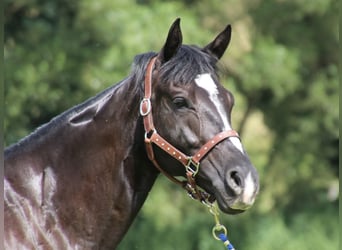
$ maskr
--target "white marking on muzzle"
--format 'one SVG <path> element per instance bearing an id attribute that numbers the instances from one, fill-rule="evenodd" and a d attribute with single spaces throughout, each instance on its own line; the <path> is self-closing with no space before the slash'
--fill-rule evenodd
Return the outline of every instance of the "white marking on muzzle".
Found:
<path id="1" fill-rule="evenodd" d="M 245 184 L 243 193 L 242 198 L 242 202 L 248 205 L 253 203 L 255 198 L 256 186 L 253 180 L 251 172 L 249 172 L 245 180 Z"/>
<path id="2" fill-rule="evenodd" d="M 226 130 L 232 130 L 232 127 L 231 127 L 227 118 L 228 117 L 223 106 L 218 97 L 219 92 L 218 91 L 217 86 L 214 81 L 211 77 L 209 73 L 204 73 L 206 74 L 201 74 L 196 77 L 195 79 L 195 83 L 200 87 L 207 91 L 208 94 L 210 99 L 213 103 L 217 110 L 223 122 L 225 131 Z M 237 149 L 243 153 L 244 153 L 244 151 L 241 143 L 239 138 L 234 137 L 230 137 L 229 139 Z"/>

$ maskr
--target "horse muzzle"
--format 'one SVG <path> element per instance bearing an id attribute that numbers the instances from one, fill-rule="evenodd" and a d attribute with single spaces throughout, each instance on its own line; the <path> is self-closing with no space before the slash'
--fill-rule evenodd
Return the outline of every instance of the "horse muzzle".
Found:
<path id="1" fill-rule="evenodd" d="M 216 187 L 215 196 L 218 204 L 221 211 L 230 214 L 234 214 L 243 212 L 248 209 L 253 205 L 259 189 L 259 179 L 257 174 L 255 170 L 248 171 L 247 174 L 243 174 L 243 171 L 238 167 L 227 171 L 225 179 L 223 185 L 222 182 L 214 185 Z"/>

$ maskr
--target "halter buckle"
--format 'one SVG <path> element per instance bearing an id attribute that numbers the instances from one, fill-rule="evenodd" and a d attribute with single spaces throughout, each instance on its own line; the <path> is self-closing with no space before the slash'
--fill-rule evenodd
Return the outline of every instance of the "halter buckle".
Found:
<path id="1" fill-rule="evenodd" d="M 149 98 L 143 98 L 141 102 L 140 103 L 139 112 L 140 110 L 140 115 L 144 117 L 144 116 L 148 115 L 151 111 L 151 106 L 152 108 L 151 102 Z M 145 107 L 146 111 L 144 111 L 144 109 Z M 145 103 L 146 105 L 146 106 L 144 105 Z"/>
<path id="2" fill-rule="evenodd" d="M 187 165 L 185 167 L 187 172 L 188 172 L 192 173 L 192 177 L 195 177 L 197 174 L 199 170 L 200 163 L 194 162 L 192 158 L 193 157 L 189 157 L 189 159 Z"/>

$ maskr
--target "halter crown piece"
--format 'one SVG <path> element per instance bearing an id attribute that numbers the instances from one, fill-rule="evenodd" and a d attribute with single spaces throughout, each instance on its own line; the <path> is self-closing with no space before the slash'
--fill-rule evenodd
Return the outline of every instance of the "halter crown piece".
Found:
<path id="1" fill-rule="evenodd" d="M 152 94 L 152 76 L 153 70 L 157 57 L 153 57 L 149 62 L 146 70 L 144 86 L 144 97 L 140 103 L 140 114 L 143 118 L 145 133 L 145 144 L 148 157 L 159 171 L 175 183 L 183 187 L 188 193 L 190 197 L 201 202 L 206 205 L 214 216 L 216 224 L 213 229 L 213 235 L 215 239 L 222 241 L 228 250 L 235 250 L 227 238 L 227 230 L 223 225 L 219 223 L 217 209 L 213 202 L 215 201 L 215 197 L 198 188 L 195 178 L 200 169 L 200 161 L 220 142 L 230 137 L 239 137 L 238 133 L 234 130 L 227 130 L 219 133 L 203 145 L 193 156 L 189 156 L 183 153 L 176 148 L 159 135 L 155 127 L 153 122 L 151 98 Z M 187 180 L 183 181 L 179 180 L 165 171 L 155 159 L 153 148 L 153 144 L 157 146 L 178 161 L 185 167 L 186 177 Z"/>

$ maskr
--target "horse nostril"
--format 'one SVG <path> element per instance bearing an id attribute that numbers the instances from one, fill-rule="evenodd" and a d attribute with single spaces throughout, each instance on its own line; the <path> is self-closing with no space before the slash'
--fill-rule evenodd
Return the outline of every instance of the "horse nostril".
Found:
<path id="1" fill-rule="evenodd" d="M 234 170 L 227 172 L 227 184 L 229 188 L 233 191 L 235 195 L 239 195 L 242 193 L 243 185 L 243 181 L 238 171 Z"/>
<path id="2" fill-rule="evenodd" d="M 235 183 L 238 187 L 241 187 L 242 183 L 241 178 L 239 176 L 237 171 L 232 171 L 230 175 L 231 178 Z"/>

